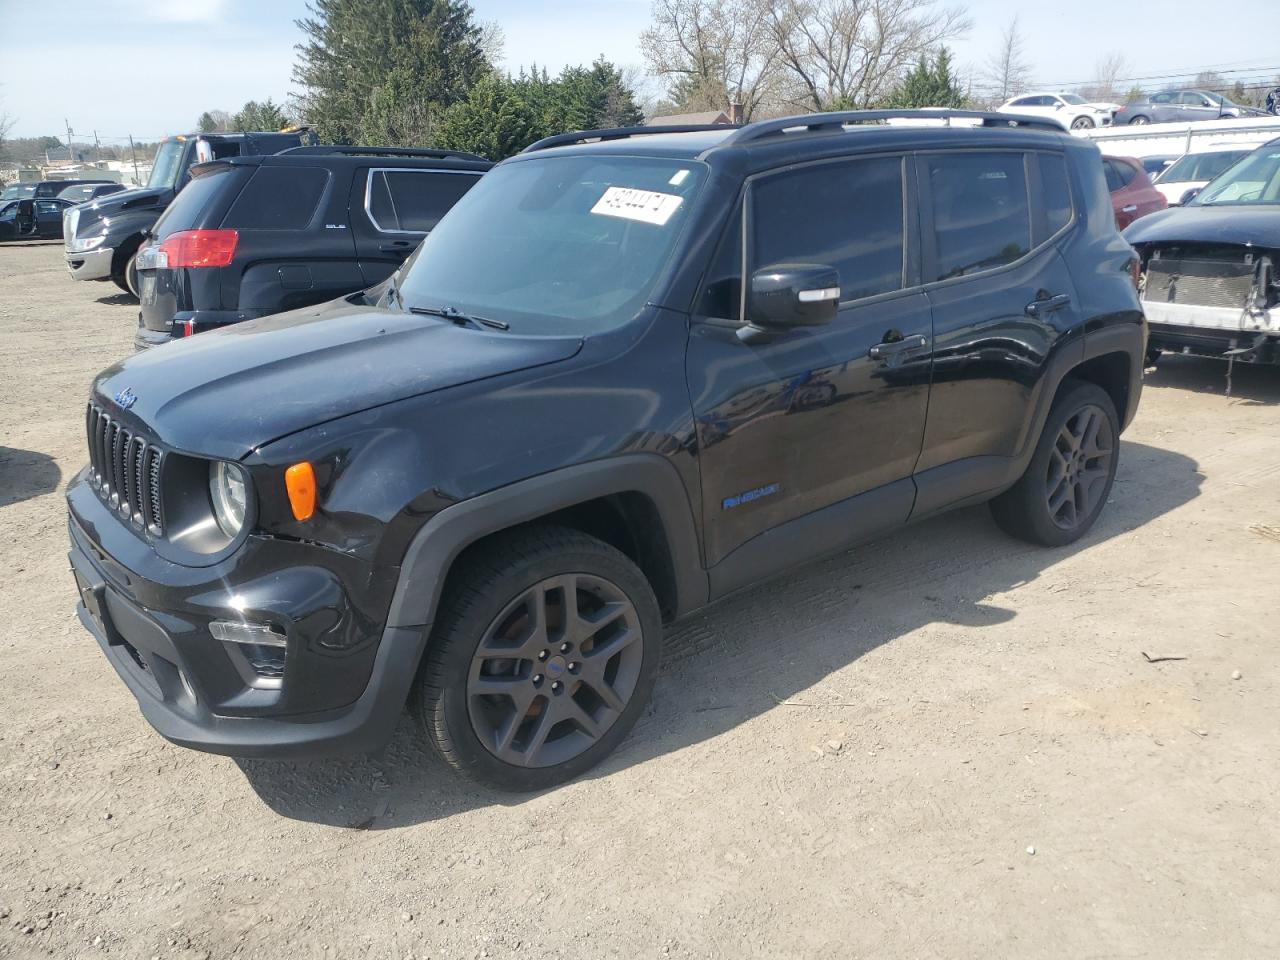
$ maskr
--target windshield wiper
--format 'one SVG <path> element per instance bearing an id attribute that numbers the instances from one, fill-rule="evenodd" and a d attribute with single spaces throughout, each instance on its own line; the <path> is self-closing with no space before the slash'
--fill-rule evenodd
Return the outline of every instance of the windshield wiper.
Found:
<path id="1" fill-rule="evenodd" d="M 425 307 L 413 306 L 408 308 L 410 313 L 440 317 L 460 325 L 471 325 L 505 331 L 510 329 L 510 325 L 506 322 L 472 314 L 463 313 L 453 306 L 435 307 Z"/>

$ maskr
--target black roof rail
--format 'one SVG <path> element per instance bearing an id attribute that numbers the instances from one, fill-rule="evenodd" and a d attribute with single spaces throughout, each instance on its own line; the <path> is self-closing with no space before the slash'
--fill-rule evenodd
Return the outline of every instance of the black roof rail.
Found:
<path id="1" fill-rule="evenodd" d="M 413 148 L 340 145 L 312 145 L 294 147 L 281 151 L 278 155 L 291 154 L 361 156 L 416 157 L 432 159 L 454 159 L 485 162 L 489 162 L 485 157 L 463 151 L 431 148 Z"/>
<path id="2" fill-rule="evenodd" d="M 841 130 L 850 125 L 881 122 L 893 119 L 942 120 L 949 126 L 952 119 L 980 120 L 983 127 L 1032 127 L 1065 134 L 1067 129 L 1052 120 L 1016 114 L 963 110 L 883 109 L 809 114 L 755 122 L 741 127 L 726 139 L 722 145 L 742 144 L 780 135 L 789 130 L 803 130 L 809 132 L 828 132 Z"/>
<path id="3" fill-rule="evenodd" d="M 678 125 L 640 126 L 578 131 L 550 136 L 537 141 L 524 149 L 524 153 L 591 141 L 608 141 L 646 135 L 699 132 L 741 129 L 739 124 L 682 124 Z"/>

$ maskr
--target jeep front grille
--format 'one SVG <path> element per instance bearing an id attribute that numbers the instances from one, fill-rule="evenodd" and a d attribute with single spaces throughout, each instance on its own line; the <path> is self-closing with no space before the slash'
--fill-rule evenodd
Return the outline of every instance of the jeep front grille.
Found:
<path id="1" fill-rule="evenodd" d="M 160 489 L 161 470 L 164 454 L 161 448 L 141 435 L 128 429 L 113 419 L 100 406 L 90 403 L 87 409 L 87 431 L 91 468 L 90 481 L 101 498 L 134 526 L 156 536 L 163 534 L 163 519 Z"/>

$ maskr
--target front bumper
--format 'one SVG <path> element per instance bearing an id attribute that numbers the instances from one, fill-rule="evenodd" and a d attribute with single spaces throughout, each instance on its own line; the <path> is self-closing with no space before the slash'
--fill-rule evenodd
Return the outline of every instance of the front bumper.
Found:
<path id="1" fill-rule="evenodd" d="M 79 477 L 68 487 L 71 547 L 69 557 L 79 593 L 78 616 L 139 703 L 144 717 L 163 737 L 179 745 L 231 756 L 301 758 L 373 750 L 385 743 L 395 728 L 412 684 L 427 628 L 383 628 L 358 610 L 350 598 L 350 574 L 303 563 L 299 552 L 324 548 L 284 543 L 270 565 L 262 550 L 240 562 L 204 568 L 183 567 L 161 559 L 143 540 L 119 523 Z M 235 645 L 213 639 L 208 630 L 211 619 L 267 620 L 280 625 L 289 638 L 283 679 L 275 686 L 255 684 L 252 671 Z M 334 636 L 366 636 L 344 647 L 333 644 Z"/>
<path id="2" fill-rule="evenodd" d="M 64 249 L 64 258 L 72 278 L 78 280 L 101 280 L 110 278 L 114 252 L 113 247 L 101 247 L 83 252 L 71 252 Z"/>

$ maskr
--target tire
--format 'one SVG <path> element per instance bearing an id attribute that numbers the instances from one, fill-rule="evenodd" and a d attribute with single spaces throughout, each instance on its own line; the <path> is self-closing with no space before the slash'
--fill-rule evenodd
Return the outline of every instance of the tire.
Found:
<path id="1" fill-rule="evenodd" d="M 1091 118 L 1084 116 L 1079 116 L 1071 124 L 1071 129 L 1091 129 L 1095 127 L 1095 123 Z"/>
<path id="2" fill-rule="evenodd" d="M 1143 115 L 1136 115 L 1129 120 L 1129 125 L 1145 125 L 1151 122 L 1147 116 Z"/>
<path id="3" fill-rule="evenodd" d="M 121 290 L 132 295 L 138 300 L 138 287 L 136 261 L 140 243 L 131 248 L 127 253 L 123 268 L 120 273 L 113 273 L 111 278 Z"/>
<path id="4" fill-rule="evenodd" d="M 1013 537 L 1047 546 L 1062 546 L 1076 541 L 1090 529 L 1108 500 L 1119 461 L 1119 421 L 1111 397 L 1097 384 L 1069 379 L 1064 382 L 1052 406 L 1035 451 L 1024 474 L 1013 487 L 990 502 L 991 511 L 999 527 Z"/>
<path id="5" fill-rule="evenodd" d="M 548 526 L 529 528 L 501 536 L 465 558 L 452 574 L 414 691 L 412 709 L 427 736 L 447 764 L 470 779 L 504 791 L 534 791 L 562 784 L 598 764 L 623 740 L 645 708 L 653 686 L 661 653 L 662 627 L 659 606 L 650 584 L 634 563 L 614 547 L 572 529 Z M 579 615 L 571 621 L 565 614 L 570 596 Z"/>

